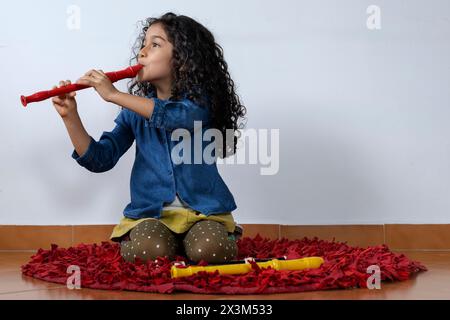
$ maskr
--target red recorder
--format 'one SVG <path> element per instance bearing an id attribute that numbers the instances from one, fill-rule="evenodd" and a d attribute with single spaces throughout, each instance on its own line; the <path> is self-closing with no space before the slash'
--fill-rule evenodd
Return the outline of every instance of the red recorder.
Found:
<path id="1" fill-rule="evenodd" d="M 21 101 L 23 106 L 26 107 L 28 103 L 36 102 L 45 100 L 52 97 L 57 96 L 71 92 L 88 88 L 91 86 L 78 84 L 75 83 L 50 90 L 37 92 L 29 96 L 21 96 Z M 125 69 L 118 71 L 105 73 L 112 83 L 127 78 L 134 78 L 142 68 L 143 66 L 139 64 L 132 66 Z"/>

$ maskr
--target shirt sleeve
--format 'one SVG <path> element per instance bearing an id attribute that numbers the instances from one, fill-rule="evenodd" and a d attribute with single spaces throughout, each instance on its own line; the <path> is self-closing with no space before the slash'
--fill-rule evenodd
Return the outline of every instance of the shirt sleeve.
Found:
<path id="1" fill-rule="evenodd" d="M 186 98 L 179 101 L 166 101 L 154 97 L 154 110 L 148 121 L 150 127 L 163 128 L 169 130 L 174 130 L 180 128 L 186 129 L 192 131 L 200 124 L 204 127 L 210 125 L 210 114 L 208 108 L 205 106 L 201 106 Z M 195 124 L 195 121 L 199 121 L 200 123 Z"/>
<path id="2" fill-rule="evenodd" d="M 113 168 L 121 157 L 131 146 L 134 140 L 134 134 L 131 125 L 130 119 L 131 115 L 129 110 L 123 109 L 114 121 L 116 124 L 115 128 L 110 132 L 104 131 L 98 142 L 90 136 L 91 139 L 88 148 L 82 156 L 79 155 L 74 148 L 72 158 L 76 160 L 78 164 L 84 167 L 90 171 L 98 173 L 107 171 Z"/>

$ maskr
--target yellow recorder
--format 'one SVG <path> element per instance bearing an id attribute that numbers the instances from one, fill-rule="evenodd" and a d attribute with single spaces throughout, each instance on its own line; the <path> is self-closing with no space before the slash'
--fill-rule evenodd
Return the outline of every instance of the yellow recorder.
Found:
<path id="1" fill-rule="evenodd" d="M 171 277 L 176 278 L 190 276 L 201 271 L 212 272 L 219 271 L 219 274 L 241 274 L 250 272 L 252 268 L 251 264 L 247 261 L 244 263 L 228 264 L 222 265 L 200 266 L 191 266 L 183 268 L 180 268 L 175 265 L 171 267 Z M 308 257 L 307 258 L 284 260 L 274 259 L 263 262 L 256 262 L 260 268 L 266 268 L 270 267 L 276 270 L 298 270 L 318 268 L 325 262 L 322 257 Z"/>

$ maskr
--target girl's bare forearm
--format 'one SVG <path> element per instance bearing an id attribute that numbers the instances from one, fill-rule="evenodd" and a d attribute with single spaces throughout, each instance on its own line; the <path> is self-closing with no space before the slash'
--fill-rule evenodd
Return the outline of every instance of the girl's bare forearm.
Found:
<path id="1" fill-rule="evenodd" d="M 82 156 L 87 150 L 91 140 L 90 136 L 85 129 L 83 125 L 77 111 L 75 114 L 64 117 L 63 120 L 73 145 L 75 149 L 79 156 Z"/>
<path id="2" fill-rule="evenodd" d="M 154 100 L 150 98 L 146 98 L 129 94 L 123 92 L 117 91 L 108 101 L 118 105 L 135 112 L 140 115 L 146 118 L 146 119 L 150 119 L 153 112 L 154 106 Z"/>

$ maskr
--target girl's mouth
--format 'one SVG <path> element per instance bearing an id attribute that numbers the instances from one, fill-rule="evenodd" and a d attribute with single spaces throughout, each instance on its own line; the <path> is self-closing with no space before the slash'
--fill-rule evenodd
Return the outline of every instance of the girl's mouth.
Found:
<path id="1" fill-rule="evenodd" d="M 143 78 L 142 77 L 144 73 L 145 66 L 143 66 L 138 72 L 137 74 L 139 78 Z"/>

